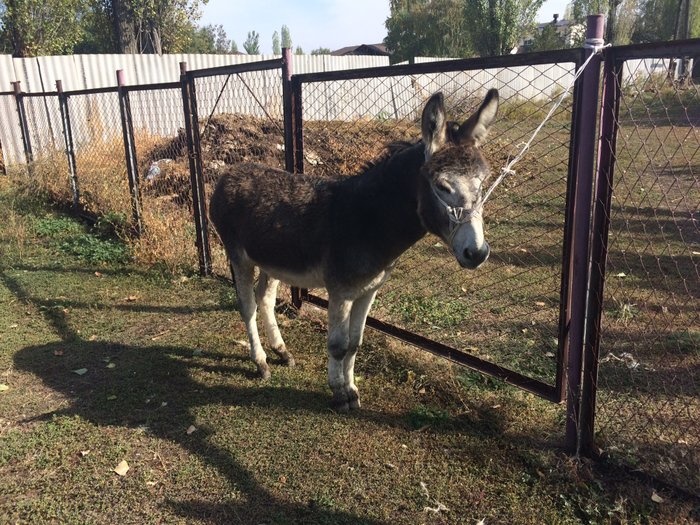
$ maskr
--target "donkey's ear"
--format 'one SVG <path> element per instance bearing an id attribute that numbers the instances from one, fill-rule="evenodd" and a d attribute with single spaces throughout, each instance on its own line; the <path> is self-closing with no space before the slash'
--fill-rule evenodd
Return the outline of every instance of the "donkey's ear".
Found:
<path id="1" fill-rule="evenodd" d="M 498 90 L 493 88 L 488 91 L 484 100 L 476 112 L 463 123 L 459 129 L 458 136 L 460 142 L 469 140 L 478 145 L 483 141 L 487 134 L 489 128 L 496 116 L 499 102 Z"/>
<path id="2" fill-rule="evenodd" d="M 433 95 L 427 102 L 422 114 L 422 120 L 421 124 L 422 132 L 422 138 L 425 145 L 426 157 L 426 161 L 445 143 L 447 133 L 443 93 L 439 92 Z"/>

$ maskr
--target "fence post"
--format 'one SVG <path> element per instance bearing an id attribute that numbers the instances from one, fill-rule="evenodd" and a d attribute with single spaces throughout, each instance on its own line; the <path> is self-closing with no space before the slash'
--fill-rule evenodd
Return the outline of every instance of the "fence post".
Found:
<path id="1" fill-rule="evenodd" d="M 138 175 L 137 156 L 135 146 L 133 124 L 128 92 L 125 87 L 124 74 L 123 70 L 116 70 L 121 122 L 123 134 L 123 140 L 125 151 L 125 158 L 129 188 L 131 196 L 133 229 L 136 236 L 140 236 L 142 232 L 141 208 L 140 201 L 140 193 Z"/>
<path id="2" fill-rule="evenodd" d="M 201 144 L 195 90 L 194 77 L 188 74 L 186 62 L 180 62 L 181 85 L 186 136 L 191 184 L 194 217 L 196 233 L 196 244 L 198 249 L 199 265 L 200 274 L 204 276 L 211 274 L 211 256 L 208 235 L 208 227 L 206 215 L 206 206 L 204 198 L 204 189 L 201 160 Z"/>
<path id="3" fill-rule="evenodd" d="M 600 116 L 600 134 L 596 175 L 594 183 L 593 220 L 591 231 L 590 281 L 588 299 L 581 394 L 579 449 L 581 454 L 590 456 L 595 454 L 594 436 L 599 350 L 603 296 L 609 232 L 617 133 L 619 128 L 619 114 L 623 68 L 621 63 L 616 61 L 613 48 L 606 53 L 604 64 L 602 105 Z"/>
<path id="4" fill-rule="evenodd" d="M 296 137 L 295 128 L 296 114 L 294 110 L 296 99 L 292 83 L 293 65 L 291 48 L 282 48 L 282 68 L 283 114 L 284 142 L 285 152 L 285 169 L 291 173 L 295 173 L 296 163 L 295 157 L 296 151 Z M 298 309 L 302 307 L 301 292 L 298 287 L 291 287 L 291 294 L 292 304 Z"/>
<path id="5" fill-rule="evenodd" d="M 17 109 L 23 146 L 25 155 L 25 159 L 28 167 L 28 172 L 30 176 L 33 174 L 33 154 L 24 104 L 24 97 L 20 85 L 20 81 L 14 81 L 12 83 Z"/>
<path id="6" fill-rule="evenodd" d="M 64 93 L 61 80 L 56 80 L 56 86 L 61 116 L 66 155 L 68 163 L 71 188 L 73 199 L 73 207 L 74 211 L 78 211 L 80 197 L 78 180 L 77 175 L 77 165 L 75 155 L 70 116 L 68 105 L 68 96 Z"/>
<path id="7" fill-rule="evenodd" d="M 568 295 L 566 307 L 569 315 L 567 339 L 567 373 L 566 377 L 567 399 L 567 412 L 565 442 L 566 449 L 572 453 L 579 453 L 579 444 L 581 384 L 589 268 L 589 240 L 590 234 L 592 187 L 596 138 L 596 124 L 598 109 L 598 97 L 600 77 L 600 56 L 594 56 L 577 82 L 579 86 L 578 92 L 582 98 L 577 126 L 575 131 L 576 141 L 575 146 L 576 166 L 571 205 L 573 205 L 572 220 L 570 227 L 570 252 L 568 264 Z M 586 40 L 584 45 L 587 50 L 586 58 L 596 52 L 595 47 L 603 44 L 604 24 L 604 15 L 589 15 L 587 19 Z"/>

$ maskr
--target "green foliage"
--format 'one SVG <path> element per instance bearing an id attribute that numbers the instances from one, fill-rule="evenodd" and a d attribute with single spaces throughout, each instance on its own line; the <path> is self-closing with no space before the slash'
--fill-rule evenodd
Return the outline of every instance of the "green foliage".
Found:
<path id="1" fill-rule="evenodd" d="M 417 405 L 408 415 L 408 421 L 411 427 L 415 429 L 419 429 L 427 427 L 444 427 L 450 420 L 450 415 L 445 411 L 438 408 L 421 405 Z"/>
<path id="2" fill-rule="evenodd" d="M 473 45 L 476 51 L 482 56 L 488 56 L 508 54 L 517 44 L 519 39 L 526 29 L 531 26 L 537 13 L 545 0 L 467 0 L 464 13 L 469 23 L 469 28 Z"/>
<path id="3" fill-rule="evenodd" d="M 281 28 L 281 48 L 291 48 L 293 47 L 290 30 L 289 30 L 288 26 L 284 25 Z"/>
<path id="4" fill-rule="evenodd" d="M 259 34 L 255 31 L 248 32 L 246 41 L 243 43 L 243 47 L 247 54 L 253 55 L 260 54 L 259 38 Z"/>
<path id="5" fill-rule="evenodd" d="M 311 55 L 327 55 L 331 54 L 331 50 L 328 48 L 320 47 L 315 49 L 310 52 Z"/>
<path id="6" fill-rule="evenodd" d="M 24 0 L 5 3 L 0 22 L 2 28 L 0 37 L 2 41 L 4 50 L 17 56 L 24 57 L 44 55 L 57 55 L 70 53 L 83 38 L 85 29 L 83 19 L 89 8 L 88 0 Z"/>
<path id="7" fill-rule="evenodd" d="M 89 234 L 84 234 L 72 237 L 60 244 L 60 248 L 63 252 L 76 257 L 91 264 L 126 264 L 130 259 L 128 248 L 122 243 L 117 241 L 105 239 Z"/>
<path id="8" fill-rule="evenodd" d="M 296 51 L 295 49 L 295 54 L 298 55 L 304 55 L 304 52 L 301 46 L 297 46 Z"/>
<path id="9" fill-rule="evenodd" d="M 454 0 L 418 0 L 416 1 L 400 1 L 392 2 L 391 14 L 385 23 L 388 33 L 384 42 L 393 53 L 392 61 L 397 62 L 411 60 L 416 56 L 429 56 L 462 57 L 470 55 L 473 49 L 470 43 L 469 22 L 466 17 L 461 2 Z"/>
<path id="10" fill-rule="evenodd" d="M 675 23 L 679 4 L 678 0 L 642 0 L 639 9 L 639 15 L 633 37 L 633 41 L 638 43 L 673 40 L 675 31 Z M 700 5 L 696 2 L 693 3 Z"/>
<path id="11" fill-rule="evenodd" d="M 390 311 L 399 316 L 404 323 L 419 323 L 442 328 L 451 328 L 460 325 L 469 315 L 469 309 L 464 302 L 456 300 L 446 300 L 433 297 L 409 296 L 400 296 L 388 304 Z"/>
<path id="12" fill-rule="evenodd" d="M 197 30 L 194 23 L 199 17 L 199 6 L 204 0 L 122 0 L 118 2 L 111 0 L 22 0 L 4 3 L 5 10 L 0 10 L 0 41 L 4 50 L 18 56 L 32 56 L 79 53 L 112 53 L 116 52 L 143 53 L 182 52 L 193 39 L 193 33 Z M 219 44 L 220 33 L 215 31 L 215 46 Z"/>
<path id="13" fill-rule="evenodd" d="M 33 225 L 33 230 L 36 235 L 42 238 L 54 238 L 73 235 L 78 235 L 84 233 L 83 227 L 77 222 L 69 217 L 59 216 L 53 216 L 49 215 L 36 220 Z"/>
<path id="14" fill-rule="evenodd" d="M 562 49 L 568 47 L 566 43 L 566 38 L 559 34 L 554 23 L 550 23 L 545 26 L 542 31 L 535 36 L 530 51 L 540 51 Z"/>
<path id="15" fill-rule="evenodd" d="M 190 53 L 221 54 L 226 54 L 231 52 L 232 46 L 232 41 L 228 39 L 225 31 L 222 25 L 210 25 L 202 27 L 192 28 L 192 33 L 189 42 L 183 51 Z"/>
<path id="16" fill-rule="evenodd" d="M 280 37 L 278 32 L 276 31 L 275 30 L 272 36 L 272 50 L 273 54 L 278 55 L 282 54 L 281 53 Z"/>

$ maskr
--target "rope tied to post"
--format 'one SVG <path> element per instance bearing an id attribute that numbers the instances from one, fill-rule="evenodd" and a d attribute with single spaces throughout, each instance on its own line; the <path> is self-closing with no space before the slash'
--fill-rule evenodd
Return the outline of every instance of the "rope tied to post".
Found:
<path id="1" fill-rule="evenodd" d="M 495 189 L 508 175 L 515 175 L 516 173 L 513 167 L 525 154 L 529 149 L 532 143 L 541 130 L 554 113 L 561 105 L 576 81 L 581 75 L 589 64 L 594 56 L 600 53 L 606 48 L 611 46 L 611 44 L 602 45 L 602 40 L 597 40 L 585 43 L 584 48 L 592 50 L 591 54 L 588 57 L 578 69 L 554 105 L 552 106 L 547 114 L 517 155 L 508 161 L 507 165 L 502 167 L 498 177 L 485 193 L 479 204 L 480 209 L 484 205 Z"/>

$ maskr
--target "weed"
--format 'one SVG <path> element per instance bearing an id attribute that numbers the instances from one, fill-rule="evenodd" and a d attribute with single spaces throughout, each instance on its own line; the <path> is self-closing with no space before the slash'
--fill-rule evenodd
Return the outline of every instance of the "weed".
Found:
<path id="1" fill-rule="evenodd" d="M 408 413 L 407 417 L 409 425 L 414 429 L 418 429 L 426 427 L 441 427 L 446 425 L 451 420 L 451 416 L 445 411 L 436 407 L 432 407 L 421 404 L 419 404 Z"/>
<path id="2" fill-rule="evenodd" d="M 60 249 L 66 253 L 75 256 L 80 259 L 91 264 L 126 264 L 130 259 L 129 251 L 126 245 L 120 242 L 112 240 L 105 240 L 90 234 L 84 234 L 78 236 L 72 237 L 60 244 Z"/>
<path id="3" fill-rule="evenodd" d="M 82 234 L 85 230 L 82 225 L 75 220 L 65 216 L 46 216 L 35 221 L 33 227 L 34 232 L 40 237 L 51 239 L 59 237 L 63 237 Z"/>
<path id="4" fill-rule="evenodd" d="M 419 323 L 441 328 L 451 328 L 459 325 L 468 319 L 470 313 L 466 304 L 458 300 L 445 300 L 434 297 L 427 297 L 408 295 L 401 295 L 397 297 L 383 299 L 388 302 L 389 311 L 405 323 Z"/>

